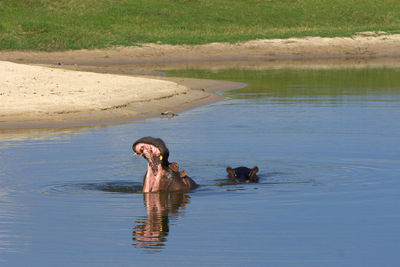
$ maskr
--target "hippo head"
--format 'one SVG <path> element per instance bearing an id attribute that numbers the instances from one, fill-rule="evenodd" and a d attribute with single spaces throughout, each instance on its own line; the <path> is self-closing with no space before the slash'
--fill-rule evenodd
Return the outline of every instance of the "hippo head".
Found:
<path id="1" fill-rule="evenodd" d="M 135 153 L 139 155 L 144 157 L 148 162 L 148 166 L 147 171 L 144 182 L 144 186 L 143 191 L 148 192 L 157 190 L 166 174 L 168 170 L 168 166 L 169 164 L 168 159 L 169 155 L 169 151 L 165 144 L 163 140 L 159 138 L 148 137 L 144 137 L 139 139 L 133 144 L 132 148 Z"/>
<path id="2" fill-rule="evenodd" d="M 254 182 L 258 182 L 257 172 L 259 171 L 258 167 L 256 166 L 251 169 L 246 167 L 242 167 L 232 168 L 228 166 L 226 169 L 229 178 L 235 179 L 235 181 L 239 183 L 243 182 L 247 183 Z"/>
<path id="3" fill-rule="evenodd" d="M 145 158 L 152 169 L 153 173 L 157 172 L 159 164 L 162 168 L 166 169 L 168 166 L 169 151 L 165 144 L 163 140 L 159 138 L 148 137 L 144 137 L 139 139 L 133 144 L 132 148 L 135 153 Z"/>

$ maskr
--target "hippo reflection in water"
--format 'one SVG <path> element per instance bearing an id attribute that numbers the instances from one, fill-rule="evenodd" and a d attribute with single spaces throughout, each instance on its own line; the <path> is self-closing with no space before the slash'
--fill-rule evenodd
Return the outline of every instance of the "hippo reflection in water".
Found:
<path id="1" fill-rule="evenodd" d="M 186 192 L 196 188 L 198 186 L 191 178 L 187 176 L 185 170 L 179 171 L 179 165 L 175 162 L 169 163 L 168 159 L 169 155 L 169 151 L 162 139 L 150 137 L 143 137 L 135 142 L 132 147 L 133 151 L 143 157 L 148 161 L 147 171 L 144 178 L 143 187 L 143 192 L 173 191 L 179 191 Z"/>
<path id="2" fill-rule="evenodd" d="M 170 216 L 174 222 L 181 216 L 183 215 L 180 209 L 185 209 L 185 207 L 189 202 L 190 197 L 183 192 L 159 192 L 157 193 L 143 194 L 145 204 L 147 211 L 147 216 L 141 217 L 136 221 L 134 228 L 132 237 L 135 242 L 134 245 L 139 248 L 150 249 L 162 249 L 165 245 L 169 231 L 169 226 Z"/>

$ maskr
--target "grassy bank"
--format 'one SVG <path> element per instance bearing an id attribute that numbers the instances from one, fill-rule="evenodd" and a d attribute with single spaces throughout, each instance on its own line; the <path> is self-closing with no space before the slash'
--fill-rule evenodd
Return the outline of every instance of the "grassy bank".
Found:
<path id="1" fill-rule="evenodd" d="M 255 39 L 298 37 L 309 36 L 350 36 L 357 32 L 368 31 L 383 31 L 394 33 L 400 33 L 400 0 L 239 0 L 104 0 L 0 0 L 0 49 L 66 50 L 64 49 L 101 48 L 117 45 L 129 46 L 147 42 L 175 44 L 199 44 L 213 42 L 234 42 Z"/>

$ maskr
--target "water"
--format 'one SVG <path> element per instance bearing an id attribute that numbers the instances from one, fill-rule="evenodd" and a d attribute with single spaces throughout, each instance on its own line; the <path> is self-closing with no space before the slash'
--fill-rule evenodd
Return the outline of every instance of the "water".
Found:
<path id="1" fill-rule="evenodd" d="M 185 112 L 172 119 L 156 118 L 130 124 L 105 127 L 4 131 L 0 135 L 0 266 L 305 266 L 396 266 L 398 262 L 398 245 L 400 241 L 400 139 L 397 135 L 400 131 L 400 69 L 377 69 L 307 70 L 266 70 L 180 71 L 179 75 L 237 80 L 248 83 L 249 87 L 224 93 L 224 101 Z M 201 187 L 190 194 L 141 194 L 140 189 L 147 162 L 132 155 L 131 146 L 136 139 L 148 135 L 164 138 L 171 152 L 170 161 L 177 161 Z M 229 166 L 259 166 L 260 183 L 255 184 L 227 184 L 225 168 Z"/>

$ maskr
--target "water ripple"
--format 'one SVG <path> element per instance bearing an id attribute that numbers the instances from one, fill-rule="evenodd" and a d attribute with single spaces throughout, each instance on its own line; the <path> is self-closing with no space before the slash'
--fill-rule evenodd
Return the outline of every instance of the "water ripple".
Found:
<path id="1" fill-rule="evenodd" d="M 88 194 L 111 193 L 141 193 L 142 188 L 142 184 L 137 182 L 119 181 L 115 181 L 109 182 L 93 182 L 77 183 L 73 183 L 59 184 L 49 185 L 41 189 L 39 193 L 52 194 Z"/>

